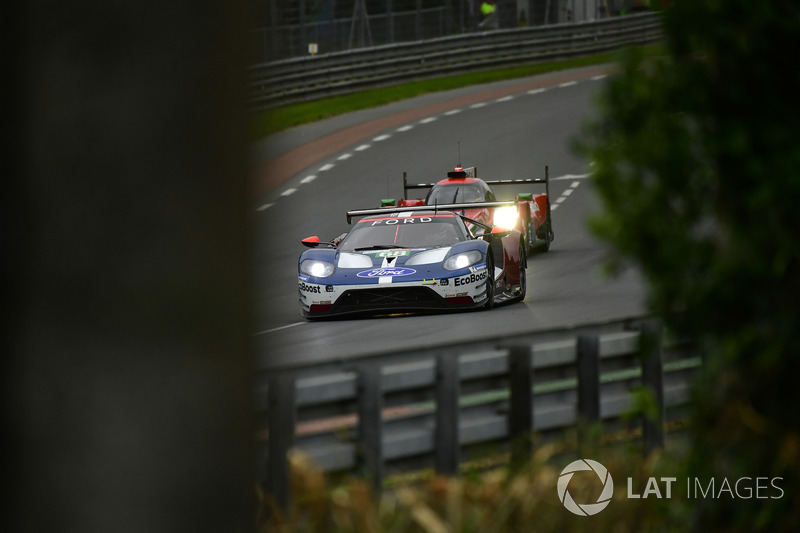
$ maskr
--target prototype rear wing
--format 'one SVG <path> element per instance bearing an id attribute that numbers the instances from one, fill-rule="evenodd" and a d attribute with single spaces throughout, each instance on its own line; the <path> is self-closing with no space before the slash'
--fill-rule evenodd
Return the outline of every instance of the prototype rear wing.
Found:
<path id="1" fill-rule="evenodd" d="M 431 189 L 436 183 L 424 184 L 407 184 L 407 173 L 403 171 L 404 199 L 408 200 L 407 191 L 413 189 Z M 477 167 L 466 167 L 461 170 L 460 177 L 469 178 L 477 178 Z M 448 172 L 448 177 L 451 177 L 450 172 Z"/>
<path id="2" fill-rule="evenodd" d="M 488 186 L 509 185 L 536 184 L 544 184 L 549 198 L 549 171 L 548 166 L 545 166 L 545 178 L 524 178 L 497 180 L 483 180 Z M 414 189 L 429 189 L 436 185 L 435 183 L 421 184 L 408 184 L 407 179 L 407 173 L 403 171 L 403 198 L 408 201 L 408 196 L 407 191 Z M 478 178 L 477 167 L 469 167 L 463 169 L 464 177 Z"/>
<path id="3" fill-rule="evenodd" d="M 348 225 L 351 223 L 352 218 L 357 217 L 373 215 L 384 215 L 408 212 L 433 211 L 461 211 L 471 209 L 493 208 L 509 206 L 516 206 L 518 202 L 512 201 L 500 201 L 496 202 L 476 202 L 452 204 L 444 204 L 420 206 L 372 208 L 370 209 L 352 210 L 346 212 Z"/>

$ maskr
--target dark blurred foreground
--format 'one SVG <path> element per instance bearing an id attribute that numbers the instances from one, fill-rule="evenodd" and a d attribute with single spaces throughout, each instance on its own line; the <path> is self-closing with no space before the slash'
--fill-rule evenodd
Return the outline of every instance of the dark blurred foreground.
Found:
<path id="1" fill-rule="evenodd" d="M 240 82 L 244 61 L 239 51 L 242 27 L 238 2 L 202 6 L 189 2 L 44 2 L 16 2 L 4 8 L 4 50 L 10 54 L 5 86 L 6 173 L 2 194 L 3 334 L 4 505 L 2 531 L 158 532 L 245 531 L 253 527 L 255 510 L 250 447 L 250 234 L 245 152 L 245 117 Z"/>

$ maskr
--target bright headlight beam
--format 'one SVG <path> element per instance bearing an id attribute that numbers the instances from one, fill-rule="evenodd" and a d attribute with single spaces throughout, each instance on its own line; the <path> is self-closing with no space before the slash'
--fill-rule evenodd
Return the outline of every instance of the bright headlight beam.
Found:
<path id="1" fill-rule="evenodd" d="M 455 265 L 457 269 L 465 268 L 470 265 L 471 262 L 469 258 L 465 255 L 460 255 L 456 257 L 455 261 Z"/>
<path id="2" fill-rule="evenodd" d="M 494 213 L 493 220 L 494 225 L 504 229 L 512 229 L 516 226 L 518 215 L 516 207 L 510 206 L 504 206 L 496 209 Z"/>
<path id="3" fill-rule="evenodd" d="M 311 273 L 313 276 L 320 277 L 324 275 L 326 270 L 324 265 L 321 263 L 314 263 L 311 267 Z"/>
<path id="4" fill-rule="evenodd" d="M 300 266 L 300 271 L 301 273 L 315 277 L 323 278 L 332 275 L 334 271 L 334 265 L 324 261 L 312 259 L 309 259 L 302 262 Z"/>
<path id="5" fill-rule="evenodd" d="M 447 270 L 459 270 L 473 265 L 479 262 L 483 259 L 483 255 L 477 250 L 470 251 L 454 255 L 450 257 L 443 263 L 443 267 Z"/>

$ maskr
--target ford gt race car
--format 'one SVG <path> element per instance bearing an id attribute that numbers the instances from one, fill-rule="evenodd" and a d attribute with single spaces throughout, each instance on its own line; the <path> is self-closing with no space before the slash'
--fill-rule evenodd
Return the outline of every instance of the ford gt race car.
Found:
<path id="1" fill-rule="evenodd" d="M 301 314 L 307 318 L 354 314 L 379 314 L 479 308 L 490 309 L 497 303 L 524 299 L 527 285 L 524 240 L 519 231 L 498 228 L 453 212 L 465 208 L 466 204 L 448 204 L 435 207 L 393 207 L 346 212 L 348 223 L 354 218 L 360 218 L 349 232 L 327 243 L 322 243 L 317 236 L 303 239 L 303 244 L 311 248 L 300 255 L 298 266 L 298 289 Z M 487 208 L 502 207 L 513 203 L 490 202 L 482 204 Z"/>
<path id="2" fill-rule="evenodd" d="M 447 178 L 434 183 L 422 184 L 408 184 L 406 174 L 403 175 L 404 198 L 398 202 L 398 206 L 433 206 L 446 203 L 472 203 L 463 213 L 471 219 L 509 229 L 514 227 L 524 235 L 526 254 L 536 250 L 547 251 L 554 238 L 550 213 L 548 167 L 545 167 L 545 178 L 506 179 L 485 181 L 477 177 L 477 167 L 464 168 L 457 166 L 454 170 L 447 173 Z M 496 197 L 490 186 L 520 186 L 529 184 L 543 184 L 546 190 L 544 194 L 520 193 L 515 196 L 514 203 L 495 208 L 478 205 L 484 202 L 494 202 Z M 408 191 L 414 189 L 429 189 L 425 199 L 408 199 Z M 395 200 L 384 200 L 384 204 L 393 204 Z"/>

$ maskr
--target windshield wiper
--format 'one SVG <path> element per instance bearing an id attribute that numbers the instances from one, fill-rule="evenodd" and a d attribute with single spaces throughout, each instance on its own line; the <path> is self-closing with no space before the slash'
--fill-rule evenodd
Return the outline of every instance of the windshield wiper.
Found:
<path id="1" fill-rule="evenodd" d="M 381 245 L 374 245 L 366 247 L 362 247 L 354 248 L 354 251 L 379 250 L 386 249 L 399 249 L 404 247 L 396 245 L 383 244 Z"/>

